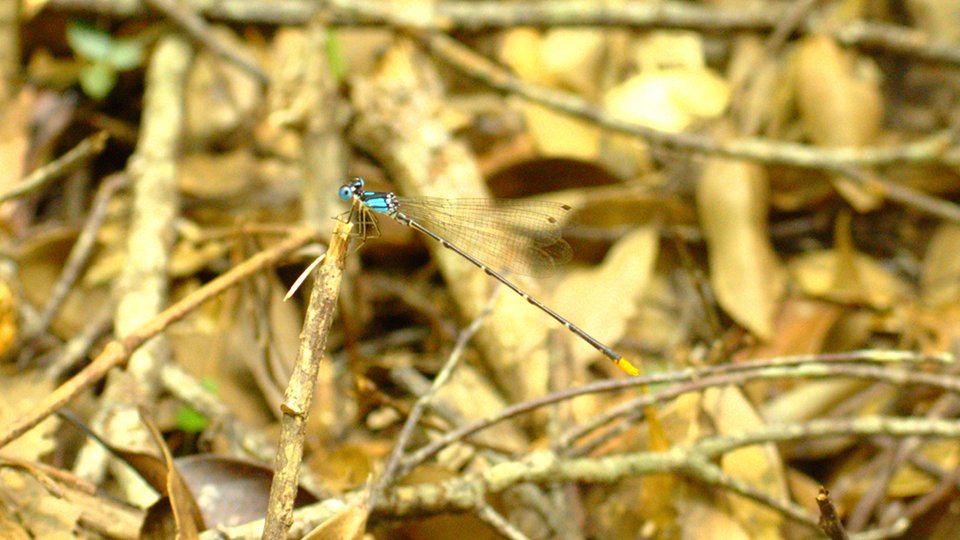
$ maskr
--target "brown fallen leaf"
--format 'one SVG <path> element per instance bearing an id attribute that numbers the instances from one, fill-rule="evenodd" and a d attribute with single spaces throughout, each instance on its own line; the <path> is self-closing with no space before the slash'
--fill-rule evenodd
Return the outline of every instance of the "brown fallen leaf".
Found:
<path id="1" fill-rule="evenodd" d="M 960 249 L 960 226 L 950 223 L 944 223 L 937 228 L 927 247 L 922 263 L 921 294 L 923 300 L 927 305 L 935 307 L 955 303 L 960 296 Z"/>
<path id="2" fill-rule="evenodd" d="M 891 274 L 878 262 L 865 254 L 857 253 L 850 258 L 842 258 L 836 250 L 820 250 L 806 253 L 790 261 L 789 266 L 790 272 L 804 293 L 812 297 L 825 298 L 835 302 L 865 304 L 873 308 L 882 310 L 892 308 L 900 299 L 908 297 L 909 286 Z M 848 264 L 847 275 L 851 274 L 850 265 L 855 269 L 856 281 L 841 281 L 842 286 L 838 287 L 837 275 L 844 263 Z"/>
<path id="3" fill-rule="evenodd" d="M 883 100 L 878 76 L 865 75 L 879 72 L 874 65 L 845 51 L 829 36 L 814 35 L 803 39 L 797 47 L 793 62 L 795 86 L 800 117 L 807 135 L 815 144 L 823 146 L 860 146 L 874 142 L 879 134 L 883 117 Z M 880 194 L 839 176 L 833 181 L 841 194 L 858 210 L 865 211 L 875 208 L 881 201 Z"/>
<path id="4" fill-rule="evenodd" d="M 721 466 L 726 473 L 777 500 L 786 500 L 788 496 L 783 462 L 775 444 L 744 447 L 725 454 L 721 459 Z M 733 435 L 742 434 L 767 424 L 746 398 L 741 389 L 734 386 L 707 389 L 703 394 L 703 410 L 720 435 Z M 783 521 L 782 515 L 766 506 L 730 493 L 726 498 L 726 503 L 737 521 L 748 534 L 750 539 L 778 539 Z"/>
<path id="5" fill-rule="evenodd" d="M 28 409 L 35 406 L 38 396 L 43 396 L 53 391 L 54 387 L 53 381 L 36 371 L 14 371 L 15 366 L 11 365 L 0 371 L 0 425 L 8 425 L 21 416 Z M 37 426 L 0 449 L 0 455 L 10 458 L 16 458 L 28 461 L 36 461 L 53 450 L 55 445 L 54 435 L 59 424 L 58 418 L 48 418 Z"/>
<path id="6" fill-rule="evenodd" d="M 126 450 L 112 445 L 88 431 L 93 436 L 116 456 L 135 469 L 140 476 L 162 496 L 149 509 L 141 527 L 141 538 L 148 539 L 175 538 L 196 538 L 205 527 L 202 515 L 189 489 L 174 465 L 172 456 L 156 426 L 147 417 L 145 411 L 141 409 L 140 416 L 162 454 L 162 458 L 148 453 Z"/>
<path id="7" fill-rule="evenodd" d="M 268 503 L 270 488 L 274 474 L 272 469 L 258 463 L 230 457 L 206 454 L 201 454 L 176 459 L 176 467 L 195 498 L 209 528 L 237 526 L 261 518 Z M 316 497 L 301 486 L 297 493 L 294 504 L 295 508 L 318 501 Z"/>
<path id="8" fill-rule="evenodd" d="M 370 484 L 359 500 L 352 503 L 332 517 L 328 519 L 306 534 L 302 540 L 359 540 L 363 537 L 366 530 L 366 525 L 370 510 L 369 504 Z"/>
<path id="9" fill-rule="evenodd" d="M 786 281 L 785 274 L 769 240 L 767 226 L 768 190 L 767 180 L 762 168 L 753 163 L 715 158 L 707 160 L 696 190 L 696 197 L 701 226 L 706 240 L 709 258 L 710 280 L 721 307 L 740 324 L 764 340 L 771 339 L 773 332 L 773 322 Z"/>

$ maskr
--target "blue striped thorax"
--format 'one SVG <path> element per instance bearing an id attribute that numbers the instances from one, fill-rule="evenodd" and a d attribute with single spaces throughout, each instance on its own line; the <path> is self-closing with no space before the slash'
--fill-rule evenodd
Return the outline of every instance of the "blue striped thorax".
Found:
<path id="1" fill-rule="evenodd" d="M 398 210 L 398 202 L 393 192 L 384 192 L 364 191 L 364 179 L 357 177 L 342 186 L 339 190 L 339 197 L 345 201 L 350 201 L 354 196 L 361 201 L 366 207 L 375 212 L 383 214 L 392 214 Z"/>

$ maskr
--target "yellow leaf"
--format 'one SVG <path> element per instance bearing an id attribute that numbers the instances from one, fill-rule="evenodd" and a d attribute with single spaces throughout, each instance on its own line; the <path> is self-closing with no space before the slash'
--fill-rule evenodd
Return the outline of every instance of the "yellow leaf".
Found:
<path id="1" fill-rule="evenodd" d="M 822 250 L 807 253 L 791 261 L 789 266 L 791 274 L 798 283 L 805 294 L 844 303 L 864 303 L 876 309 L 887 309 L 893 306 L 898 300 L 907 296 L 909 289 L 907 285 L 892 275 L 882 266 L 871 258 L 861 253 L 856 253 L 851 259 L 840 256 L 836 250 Z M 845 260 L 855 267 L 855 271 L 845 270 L 847 278 L 838 281 L 837 276 Z M 856 281 L 847 281 L 852 275 L 856 275 Z"/>
<path id="2" fill-rule="evenodd" d="M 549 78 L 580 94 L 595 95 L 599 80 L 599 67 L 605 51 L 605 42 L 608 32 L 599 30 L 562 28 L 549 31 L 545 35 L 541 45 L 541 56 L 543 67 Z"/>
<path id="3" fill-rule="evenodd" d="M 0 425 L 9 425 L 36 404 L 38 400 L 53 391 L 53 381 L 37 372 L 23 371 L 16 373 L 3 373 L 0 377 Z M 29 461 L 36 461 L 54 449 L 55 443 L 53 436 L 59 421 L 54 417 L 49 417 L 38 425 L 2 448 L 2 454 L 7 457 L 23 459 Z"/>
<path id="4" fill-rule="evenodd" d="M 878 76 L 863 75 L 879 72 L 875 66 L 865 60 L 855 63 L 855 57 L 845 52 L 828 36 L 812 36 L 804 39 L 797 49 L 793 67 L 799 111 L 802 123 L 808 137 L 816 144 L 822 146 L 861 146 L 875 141 L 880 131 L 883 114 L 883 101 Z M 859 211 L 867 211 L 878 205 L 881 199 L 879 194 L 868 191 L 850 180 L 838 177 L 835 181 L 836 188 Z"/>
<path id="5" fill-rule="evenodd" d="M 527 127 L 543 157 L 559 157 L 576 158 L 588 161 L 596 160 L 600 147 L 600 131 L 596 126 L 584 121 L 556 111 L 535 103 L 523 103 L 522 107 Z"/>
<path id="6" fill-rule="evenodd" d="M 788 500 L 787 486 L 783 464 L 775 445 L 770 444 L 745 447 L 726 454 L 721 459 L 721 466 L 727 474 L 778 500 Z M 766 424 L 739 388 L 732 386 L 707 389 L 703 395 L 703 408 L 720 435 L 733 435 L 745 433 Z M 758 539 L 768 538 L 773 539 L 780 538 L 780 528 L 783 519 L 780 514 L 759 503 L 732 494 L 727 496 L 727 504 L 741 525 L 748 533 L 749 538 Z"/>
<path id="7" fill-rule="evenodd" d="M 543 39 L 540 32 L 527 26 L 510 30 L 506 32 L 501 43 L 499 56 L 502 62 L 509 66 L 520 79 L 542 84 L 547 82 L 541 51 Z"/>
<path id="8" fill-rule="evenodd" d="M 367 517 L 369 516 L 369 491 L 367 491 L 360 500 L 347 506 L 334 516 L 328 519 L 304 536 L 303 540 L 359 540 L 363 538 L 366 530 Z"/>
<path id="9" fill-rule="evenodd" d="M 696 196 L 701 225 L 708 248 L 711 282 L 721 307 L 740 324 L 764 340 L 772 337 L 774 317 L 785 282 L 785 276 L 767 235 L 768 185 L 763 169 L 752 163 L 715 158 L 707 161 L 697 188 Z"/>
<path id="10" fill-rule="evenodd" d="M 571 320 L 605 343 L 613 343 L 623 335 L 627 322 L 637 313 L 639 301 L 647 286 L 657 257 L 658 245 L 658 232 L 655 227 L 647 226 L 638 229 L 617 242 L 599 268 L 570 273 L 555 292 L 553 302 L 558 312 L 567 314 Z M 575 358 L 592 358 L 597 356 L 595 349 L 580 340 L 572 341 Z"/>
<path id="11" fill-rule="evenodd" d="M 922 273 L 922 298 L 928 305 L 937 306 L 955 302 L 960 296 L 960 237 L 960 226 L 950 223 L 946 223 L 937 228 L 927 247 L 923 262 Z"/>

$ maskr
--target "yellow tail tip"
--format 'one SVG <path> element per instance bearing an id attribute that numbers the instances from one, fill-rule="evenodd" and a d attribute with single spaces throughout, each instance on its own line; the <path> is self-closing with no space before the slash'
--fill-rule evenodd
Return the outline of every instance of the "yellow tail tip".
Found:
<path id="1" fill-rule="evenodd" d="M 626 359 L 624 358 L 619 359 L 614 362 L 619 368 L 631 376 L 638 376 L 640 373 L 639 369 Z"/>

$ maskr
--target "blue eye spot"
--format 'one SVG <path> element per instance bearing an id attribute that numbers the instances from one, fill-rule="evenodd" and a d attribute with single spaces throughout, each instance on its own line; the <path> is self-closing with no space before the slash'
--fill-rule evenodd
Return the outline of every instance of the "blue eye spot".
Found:
<path id="1" fill-rule="evenodd" d="M 339 189 L 339 196 L 341 200 L 346 201 L 350 201 L 351 197 L 351 190 L 349 186 L 344 186 Z"/>

